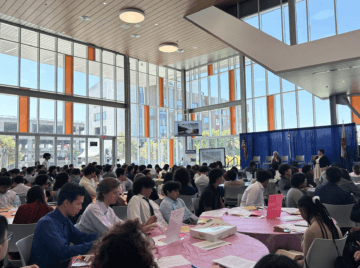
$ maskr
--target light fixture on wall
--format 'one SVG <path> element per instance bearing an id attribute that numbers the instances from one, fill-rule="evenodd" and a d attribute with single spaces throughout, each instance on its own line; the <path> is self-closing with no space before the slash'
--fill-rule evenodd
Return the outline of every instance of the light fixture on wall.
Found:
<path id="1" fill-rule="evenodd" d="M 159 45 L 159 49 L 161 52 L 170 53 L 174 52 L 178 50 L 178 45 L 175 43 L 163 43 Z"/>
<path id="2" fill-rule="evenodd" d="M 86 22 L 86 21 L 90 21 L 91 18 L 89 16 L 83 15 L 84 16 L 80 16 L 79 19 Z"/>
<path id="3" fill-rule="evenodd" d="M 138 9 L 132 8 L 127 8 L 120 11 L 119 18 L 123 21 L 129 23 L 138 23 L 142 22 L 145 18 L 145 13 L 142 11 Z"/>

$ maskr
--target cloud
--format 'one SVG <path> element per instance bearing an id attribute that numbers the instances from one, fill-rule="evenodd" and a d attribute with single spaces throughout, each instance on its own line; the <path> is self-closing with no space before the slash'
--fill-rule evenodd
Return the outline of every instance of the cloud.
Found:
<path id="1" fill-rule="evenodd" d="M 331 17 L 334 16 L 334 11 L 330 9 L 325 9 L 327 10 L 323 10 L 319 12 L 312 16 L 313 19 L 316 20 L 323 20 Z"/>

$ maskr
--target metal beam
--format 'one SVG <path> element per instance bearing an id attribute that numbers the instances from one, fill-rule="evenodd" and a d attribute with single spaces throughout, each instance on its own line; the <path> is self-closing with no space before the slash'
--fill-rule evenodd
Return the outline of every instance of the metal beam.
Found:
<path id="1" fill-rule="evenodd" d="M 124 81 L 124 85 L 125 103 L 126 107 L 125 112 L 125 145 L 124 143 L 125 151 L 125 162 L 129 164 L 131 163 L 131 105 L 130 80 L 130 63 L 129 56 L 125 56 L 124 59 L 124 76 L 125 74 Z"/>
<path id="2" fill-rule="evenodd" d="M 186 72 L 184 68 L 180 73 L 181 77 L 181 87 L 182 105 L 182 114 L 183 112 L 182 120 L 185 121 L 187 120 L 187 113 L 188 115 L 189 111 L 187 111 L 186 90 Z M 187 142 L 187 137 L 185 137 L 184 140 L 183 153 L 183 157 L 185 157 L 185 151 L 186 151 L 188 147 Z M 175 90 L 177 87 L 177 85 L 175 85 Z M 174 120 L 177 121 L 177 120 L 178 119 Z M 180 159 L 179 160 L 180 162 Z"/>
<path id="3" fill-rule="evenodd" d="M 334 95 L 332 96 L 330 96 L 329 101 L 330 109 L 331 125 L 337 125 L 337 121 L 336 104 L 336 96 Z"/>
<path id="4" fill-rule="evenodd" d="M 241 102 L 241 119 L 242 129 L 242 133 L 247 133 L 248 128 L 247 121 L 248 123 L 247 116 L 247 112 L 246 93 L 246 84 L 245 65 L 245 56 L 241 54 L 240 55 L 240 62 L 239 60 L 240 68 L 240 85 L 241 99 L 240 104 Z"/>
<path id="5" fill-rule="evenodd" d="M 235 100 L 237 101 L 226 102 L 228 103 L 223 103 L 212 105 L 206 106 L 190 109 L 187 110 L 188 113 L 197 113 L 205 111 L 213 110 L 217 109 L 221 109 L 230 107 L 240 105 L 242 104 L 240 100 Z"/>
<path id="6" fill-rule="evenodd" d="M 347 105 L 354 114 L 360 119 L 360 115 L 358 111 L 351 105 L 348 99 L 345 94 L 343 95 L 338 95 L 334 96 L 336 97 L 336 104 L 345 105 Z"/>
<path id="7" fill-rule="evenodd" d="M 0 93 L 21 96 L 45 99 L 55 100 L 85 104 L 93 105 L 98 106 L 103 106 L 117 108 L 126 108 L 127 104 L 106 100 L 84 97 L 73 96 L 62 94 L 43 91 L 28 89 L 24 89 L 17 87 L 13 87 L 4 85 L 0 85 Z"/>
<path id="8" fill-rule="evenodd" d="M 289 15 L 289 21 L 290 39 L 290 45 L 292 45 L 292 46 L 297 44 L 297 40 L 296 21 L 296 5 L 295 0 L 290 0 L 288 1 Z"/>

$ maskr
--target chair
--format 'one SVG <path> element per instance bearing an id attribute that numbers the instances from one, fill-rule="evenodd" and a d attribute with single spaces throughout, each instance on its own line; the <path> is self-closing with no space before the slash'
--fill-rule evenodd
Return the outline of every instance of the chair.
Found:
<path id="1" fill-rule="evenodd" d="M 360 177 L 358 176 L 351 176 L 351 180 L 355 183 L 360 182 Z"/>
<path id="2" fill-rule="evenodd" d="M 36 224 L 36 223 L 32 224 L 9 224 L 8 227 L 8 232 L 12 232 L 13 236 L 11 240 L 8 244 L 8 252 L 18 252 L 18 249 L 16 245 L 16 242 L 30 235 L 33 235 L 35 230 Z M 5 263 L 6 264 L 10 262 L 15 264 L 20 262 L 21 261 L 13 260 L 8 260 L 8 258 L 6 258 Z"/>
<path id="3" fill-rule="evenodd" d="M 127 192 L 131 189 L 132 189 L 132 185 L 126 185 L 125 188 Z"/>
<path id="4" fill-rule="evenodd" d="M 310 162 L 307 164 L 312 165 L 314 164 L 312 163 L 316 160 L 314 159 L 319 155 L 312 155 L 311 158 Z"/>
<path id="5" fill-rule="evenodd" d="M 338 226 L 342 228 L 343 227 L 355 227 L 355 222 L 351 221 L 350 219 L 350 215 L 354 204 L 346 205 L 336 205 L 324 204 L 326 203 L 322 204 L 325 206 L 328 211 L 330 216 L 336 220 Z"/>
<path id="6" fill-rule="evenodd" d="M 334 267 L 334 263 L 338 255 L 336 248 L 332 239 L 324 239 L 316 238 L 310 247 L 308 252 L 306 256 L 305 256 L 308 267 L 325 268 Z M 347 235 L 340 239 L 336 239 L 335 242 L 340 253 L 342 255 L 346 243 Z"/>
<path id="7" fill-rule="evenodd" d="M 255 156 L 254 155 L 253 160 L 257 166 L 260 165 L 260 156 Z"/>
<path id="8" fill-rule="evenodd" d="M 288 156 L 281 156 L 281 163 L 288 163 L 289 161 L 288 160 Z"/>
<path id="9" fill-rule="evenodd" d="M 268 196 L 271 195 L 275 195 L 277 193 L 276 190 L 276 183 L 274 182 L 269 182 L 268 186 L 265 189 L 263 196 L 264 196 L 264 199 L 268 199 Z"/>
<path id="10" fill-rule="evenodd" d="M 26 195 L 19 195 L 20 200 L 21 204 L 21 205 L 26 204 Z"/>
<path id="11" fill-rule="evenodd" d="M 246 187 L 245 186 L 235 187 L 224 186 L 224 204 L 231 205 L 235 205 L 235 207 L 238 203 L 238 195 L 242 195 L 244 192 Z"/>
<path id="12" fill-rule="evenodd" d="M 296 155 L 295 162 L 296 162 L 300 165 L 306 164 L 305 163 L 305 159 L 304 155 L 298 155 L 297 157 Z"/>
<path id="13" fill-rule="evenodd" d="M 125 221 L 127 220 L 127 206 L 115 206 L 111 208 L 113 209 L 116 216 L 122 220 Z"/>
<path id="14" fill-rule="evenodd" d="M 16 246 L 19 252 L 21 258 L 22 266 L 26 266 L 30 264 L 29 263 L 31 252 L 33 239 L 34 235 L 33 234 L 23 238 L 16 242 Z"/>
<path id="15" fill-rule="evenodd" d="M 197 196 L 197 194 L 193 195 L 179 195 L 178 199 L 179 198 L 182 199 L 184 202 L 186 206 L 189 210 L 189 211 L 193 212 L 194 210 L 193 204 L 192 202 L 192 198 L 196 198 Z"/>
<path id="16" fill-rule="evenodd" d="M 199 204 L 200 198 L 192 198 L 192 202 L 194 209 L 194 213 L 196 216 L 200 216 L 199 213 Z"/>
<path id="17" fill-rule="evenodd" d="M 264 165 L 268 165 L 269 167 L 272 163 L 271 164 L 272 158 L 272 156 L 266 156 L 265 163 L 262 164 Z"/>
<path id="18" fill-rule="evenodd" d="M 199 197 L 200 195 L 201 197 L 201 193 L 202 193 L 204 189 L 208 184 L 195 184 L 198 190 Z"/>

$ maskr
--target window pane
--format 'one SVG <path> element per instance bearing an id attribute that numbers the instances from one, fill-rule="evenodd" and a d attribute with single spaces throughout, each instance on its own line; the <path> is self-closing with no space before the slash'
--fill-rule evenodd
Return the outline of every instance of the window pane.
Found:
<path id="1" fill-rule="evenodd" d="M 337 104 L 336 106 L 337 108 L 337 116 L 338 124 L 343 124 L 351 123 L 352 121 L 351 115 L 351 111 L 348 106 L 344 105 Z"/>
<path id="2" fill-rule="evenodd" d="M 125 110 L 123 109 L 118 108 L 117 111 L 117 136 L 125 136 Z"/>
<path id="3" fill-rule="evenodd" d="M 231 101 L 230 100 L 229 95 L 229 72 L 225 72 L 220 74 L 220 83 L 221 101 L 222 103 Z"/>
<path id="4" fill-rule="evenodd" d="M 316 40 L 330 36 L 335 35 L 335 27 L 334 4 L 334 0 L 321 0 L 323 1 L 315 0 L 308 0 L 309 6 L 309 11 L 310 33 L 310 41 Z"/>
<path id="5" fill-rule="evenodd" d="M 283 98 L 284 116 L 284 127 L 285 129 L 290 128 L 297 128 L 296 108 L 295 96 L 295 92 L 291 93 L 283 94 Z"/>
<path id="6" fill-rule="evenodd" d="M 65 114 L 64 113 L 64 102 L 60 101 L 57 101 L 57 134 L 64 134 L 65 129 L 64 124 L 65 126 L 64 118 Z"/>
<path id="7" fill-rule="evenodd" d="M 254 131 L 253 124 L 253 114 L 252 103 L 252 99 L 248 100 L 247 101 L 247 108 L 248 124 L 248 132 L 252 132 Z"/>
<path id="8" fill-rule="evenodd" d="M 89 82 L 88 80 L 89 86 L 89 97 L 100 98 L 100 63 L 93 61 L 89 61 Z"/>
<path id="9" fill-rule="evenodd" d="M 166 109 L 159 109 L 159 137 L 164 138 L 168 137 L 167 136 L 167 114 Z"/>
<path id="10" fill-rule="evenodd" d="M 124 69 L 122 68 L 117 68 L 117 78 L 116 76 L 117 82 L 117 100 L 120 101 L 125 101 L 124 96 Z"/>
<path id="11" fill-rule="evenodd" d="M 74 78 L 73 76 L 74 82 L 74 95 L 77 95 L 86 96 L 86 60 L 78 58 L 74 58 Z"/>
<path id="12" fill-rule="evenodd" d="M 201 96 L 201 106 L 205 106 L 209 105 L 209 94 L 208 83 L 208 79 L 207 77 L 200 80 Z"/>
<path id="13" fill-rule="evenodd" d="M 54 51 L 55 49 L 55 37 L 44 34 L 40 34 L 40 47 L 46 49 Z"/>
<path id="14" fill-rule="evenodd" d="M 256 98 L 255 101 L 255 124 L 256 122 L 255 128 L 256 132 L 262 131 L 266 131 L 268 130 L 267 121 L 267 108 L 266 97 L 262 98 Z"/>
<path id="15" fill-rule="evenodd" d="M 221 131 L 222 129 L 221 135 L 223 136 L 227 136 L 231 135 L 230 130 L 230 108 L 226 108 L 221 110 Z"/>
<path id="16" fill-rule="evenodd" d="M 102 59 L 103 63 L 110 64 L 110 65 L 114 65 L 114 53 L 106 51 L 103 51 L 102 57 L 103 57 Z"/>
<path id="17" fill-rule="evenodd" d="M 191 84 L 192 99 L 191 108 L 195 108 L 199 107 L 199 86 L 198 88 L 199 81 L 197 80 L 193 80 L 191 83 Z"/>
<path id="18" fill-rule="evenodd" d="M 214 76 L 210 76 L 210 81 L 211 99 L 211 103 L 209 104 L 218 104 L 218 100 L 219 96 L 218 91 L 218 76 L 216 75 L 212 75 Z"/>
<path id="19" fill-rule="evenodd" d="M 160 143 L 160 165 L 162 168 L 165 164 L 169 163 L 168 158 L 168 140 L 166 139 L 162 139 Z"/>
<path id="20" fill-rule="evenodd" d="M 257 15 L 255 16 L 250 18 L 244 19 L 242 20 L 245 22 L 254 27 L 258 29 L 259 28 L 259 24 L 258 17 Z"/>
<path id="21" fill-rule="evenodd" d="M 148 104 L 148 97 L 147 80 L 147 74 L 139 73 L 139 103 L 142 104 Z"/>
<path id="22" fill-rule="evenodd" d="M 282 79 L 282 92 L 287 92 L 296 90 L 295 89 L 295 85 L 292 83 L 284 79 Z"/>
<path id="23" fill-rule="evenodd" d="M 84 138 L 73 138 L 73 162 L 76 168 L 77 167 L 81 167 L 82 164 L 86 165 L 87 162 L 86 161 L 85 151 L 86 145 L 86 139 Z"/>
<path id="24" fill-rule="evenodd" d="M 282 114 L 281 103 L 281 99 L 280 95 L 275 95 L 275 108 L 274 106 L 275 112 L 275 129 L 277 130 L 282 129 Z"/>
<path id="25" fill-rule="evenodd" d="M 173 110 L 169 110 L 169 133 L 170 131 L 169 136 L 171 138 L 173 138 L 174 134 L 174 129 L 175 115 L 175 111 Z"/>
<path id="26" fill-rule="evenodd" d="M 37 48 L 32 47 L 23 45 L 21 45 L 21 68 L 20 73 L 21 77 L 20 78 L 20 86 L 29 88 L 36 89 L 38 88 L 37 83 Z"/>
<path id="27" fill-rule="evenodd" d="M 18 44 L 16 43 L 0 40 L 0 62 L 3 64 L 0 64 L 0 84 L 5 84 L 14 86 L 18 86 Z M 1 27 L 4 25 L 5 24 L 1 24 Z M 0 28 L 1 32 L 2 28 Z"/>
<path id="28" fill-rule="evenodd" d="M 265 96 L 266 94 L 265 75 L 265 69 L 259 65 L 257 64 L 253 66 L 254 70 L 254 97 L 256 97 Z"/>
<path id="29" fill-rule="evenodd" d="M 360 18 L 358 14 L 358 11 L 360 7 L 360 2 L 356 0 L 337 0 L 336 3 L 337 10 L 337 14 L 338 32 L 339 34 L 355 30 L 360 29 Z"/>
<path id="30" fill-rule="evenodd" d="M 87 47 L 85 45 L 79 44 L 74 42 L 74 56 L 83 58 L 87 58 Z"/>
<path id="31" fill-rule="evenodd" d="M 280 8 L 275 8 L 277 9 L 266 12 L 261 15 L 261 30 L 271 36 L 281 41 L 282 41 L 281 16 L 281 12 Z"/>
<path id="32" fill-rule="evenodd" d="M 305 90 L 300 90 L 302 91 L 298 91 L 299 114 L 300 126 L 301 128 L 306 127 L 312 127 L 314 126 L 313 117 L 313 107 L 312 94 Z"/>
<path id="33" fill-rule="evenodd" d="M 330 111 L 329 100 L 321 100 L 320 98 L 316 97 L 315 98 L 315 110 L 316 122 L 316 126 L 330 125 L 331 124 L 330 117 Z"/>
<path id="34" fill-rule="evenodd" d="M 72 55 L 72 51 L 71 46 L 72 48 L 72 43 L 63 39 L 59 38 L 58 39 L 58 52 L 69 55 Z"/>
<path id="35" fill-rule="evenodd" d="M 58 58 L 57 75 L 57 92 L 63 93 L 65 91 L 64 88 L 64 65 L 65 56 L 62 54 L 58 54 Z"/>
<path id="36" fill-rule="evenodd" d="M 171 108 L 171 109 L 175 108 L 174 102 L 175 100 L 174 85 L 175 87 L 174 81 L 169 81 L 168 84 L 169 101 L 169 108 Z"/>
<path id="37" fill-rule="evenodd" d="M 114 77 L 114 68 L 116 67 L 112 66 L 103 64 L 103 98 L 106 99 L 110 100 L 114 100 L 115 95 L 114 97 L 115 92 L 114 88 L 115 84 Z"/>
<path id="38" fill-rule="evenodd" d="M 138 127 L 139 117 L 138 112 L 137 105 L 132 104 L 131 107 L 131 136 L 139 136 L 139 131 Z"/>
<path id="39" fill-rule="evenodd" d="M 129 59 L 130 65 L 130 70 L 134 70 L 135 71 L 137 70 L 137 66 L 138 62 L 136 59 L 132 58 Z"/>
<path id="40" fill-rule="evenodd" d="M 158 102 L 158 95 L 157 80 L 156 76 L 149 75 L 149 104 L 152 105 L 157 106 Z"/>
<path id="41" fill-rule="evenodd" d="M 161 66 L 159 66 L 159 77 L 166 78 L 165 75 L 166 77 L 166 68 L 165 68 Z"/>
<path id="42" fill-rule="evenodd" d="M 177 83 L 177 90 L 176 88 L 177 94 L 176 98 L 177 100 L 177 109 L 182 109 L 182 97 L 181 82 L 177 82 L 176 85 Z"/>
<path id="43" fill-rule="evenodd" d="M 131 101 L 132 103 L 136 103 L 138 102 L 137 97 L 137 73 L 134 71 L 130 71 L 130 83 Z"/>
<path id="44" fill-rule="evenodd" d="M 251 69 L 251 65 L 245 67 L 246 83 L 246 98 L 248 99 L 252 98 L 252 84 Z"/>
<path id="45" fill-rule="evenodd" d="M 19 36 L 19 27 L 16 27 L 8 24 L 2 23 L 0 25 L 0 37 L 7 40 L 18 42 Z"/>
<path id="46" fill-rule="evenodd" d="M 139 148 L 138 147 L 138 139 L 134 138 L 131 138 L 132 149 L 131 152 L 131 162 L 138 164 L 139 164 L 139 160 L 138 157 L 139 157 L 138 152 Z"/>
<path id="47" fill-rule="evenodd" d="M 280 78 L 272 73 L 273 72 L 267 71 L 268 75 L 268 95 L 272 95 L 278 93 L 280 93 Z"/>
<path id="48" fill-rule="evenodd" d="M 236 114 L 236 125 L 237 133 L 242 133 L 241 115 L 241 106 L 236 106 L 235 110 Z"/>
<path id="49" fill-rule="evenodd" d="M 35 159 L 35 137 L 33 136 L 19 136 L 19 165 L 17 166 L 25 166 L 27 167 L 34 166 L 36 160 Z M 15 149 L 15 142 L 12 144 L 10 140 L 9 142 L 5 143 L 7 146 L 6 147 Z M 15 161 L 15 160 L 8 157 L 8 161 L 10 160 Z M 14 161 L 12 163 L 15 165 Z M 7 137 L 9 136 L 5 136 L 3 137 Z M 8 151 L 10 151 L 9 148 Z"/>
<path id="50" fill-rule="evenodd" d="M 86 135 L 86 124 L 87 120 L 86 115 L 86 105 L 74 103 L 73 108 L 74 115 L 73 130 L 73 134 L 82 135 Z M 90 117 L 89 123 L 91 124 L 93 122 Z"/>
<path id="51" fill-rule="evenodd" d="M 100 114 L 101 108 L 102 107 L 98 106 L 89 105 L 89 135 L 100 135 L 101 131 L 101 121 Z"/>
<path id="52" fill-rule="evenodd" d="M 145 164 L 149 163 L 148 161 L 149 155 L 148 157 L 149 147 L 148 139 L 140 139 L 140 145 L 139 143 L 140 151 L 140 159 L 139 164 Z"/>
<path id="53" fill-rule="evenodd" d="M 55 59 L 56 53 L 45 50 L 40 50 L 40 89 L 54 92 L 55 90 Z"/>
<path id="54" fill-rule="evenodd" d="M 290 37 L 289 14 L 289 9 L 287 4 L 285 5 L 283 5 L 283 42 L 289 45 L 290 45 Z"/>
<path id="55" fill-rule="evenodd" d="M 202 123 L 202 136 L 205 137 L 209 137 L 210 123 L 209 115 L 209 111 L 206 111 L 201 113 Z"/>
<path id="56" fill-rule="evenodd" d="M 50 157 L 49 162 L 50 166 L 54 165 L 54 159 L 55 145 L 55 141 L 54 137 L 46 137 L 40 136 L 40 140 L 39 147 L 40 148 L 39 153 L 39 157 L 38 162 L 39 160 L 41 164 L 43 160 L 43 154 L 46 153 L 50 153 L 51 155 L 51 159 Z"/>
<path id="57" fill-rule="evenodd" d="M 157 75 L 156 72 L 156 65 L 149 63 L 148 66 L 149 70 L 149 74 L 152 75 L 156 76 Z"/>
<path id="58" fill-rule="evenodd" d="M 55 133 L 54 129 L 55 125 L 54 126 L 55 120 L 55 101 L 51 100 L 48 100 L 40 99 L 40 112 L 39 129 L 39 133 L 45 133 L 50 134 Z"/>
<path id="59" fill-rule="evenodd" d="M 223 72 L 228 71 L 229 67 L 228 62 L 228 60 L 223 60 L 225 61 L 220 61 L 219 64 L 220 68 L 220 72 Z"/>
<path id="60" fill-rule="evenodd" d="M 136 134 L 136 136 L 140 135 L 140 137 L 145 137 L 145 122 L 144 115 L 145 117 L 144 110 L 144 106 L 142 105 L 137 106 L 139 107 L 139 112 L 136 113 L 139 113 L 139 134 Z"/>
<path id="61" fill-rule="evenodd" d="M 211 126 L 211 136 L 215 137 L 216 136 L 220 136 L 220 110 L 212 110 L 211 112 L 210 110 Z"/>
<path id="62" fill-rule="evenodd" d="M 100 139 L 96 138 L 89 138 L 88 141 L 88 156 L 87 163 L 97 162 L 99 165 L 100 161 Z"/>
<path id="63" fill-rule="evenodd" d="M 74 167 L 81 167 L 81 161 L 79 166 L 78 159 L 75 154 L 72 162 L 71 159 L 71 141 L 70 137 L 58 137 L 57 140 L 56 144 L 57 148 L 57 156 L 56 154 L 57 160 L 57 165 L 60 166 L 67 165 L 71 163 L 72 163 L 76 166 Z"/>
<path id="64" fill-rule="evenodd" d="M 307 32 L 308 30 L 307 22 L 306 7 L 306 0 L 296 1 L 296 9 L 295 7 L 296 13 L 296 17 L 297 37 L 297 43 L 299 44 L 303 43 L 308 42 Z"/>
<path id="65" fill-rule="evenodd" d="M 124 56 L 120 55 L 116 55 L 116 64 L 118 67 L 122 67 L 123 69 L 124 65 Z"/>
<path id="66" fill-rule="evenodd" d="M 101 134 L 105 135 L 110 136 L 115 136 L 115 108 L 107 107 L 103 107 L 103 133 Z"/>
<path id="67" fill-rule="evenodd" d="M 147 73 L 147 63 L 142 61 L 139 61 L 139 72 Z"/>
<path id="68" fill-rule="evenodd" d="M 157 108 L 150 108 L 150 137 L 156 138 L 158 134 L 157 133 L 158 128 L 157 121 Z"/>
<path id="69" fill-rule="evenodd" d="M 241 84 L 240 73 L 240 69 L 235 69 L 235 100 L 241 100 Z"/>
<path id="70" fill-rule="evenodd" d="M 5 132 L 17 132 L 18 130 L 18 98 L 17 96 L 7 95 L 2 94 L 0 95 L 2 102 L 0 106 L 0 119 L 1 117 L 0 131 Z"/>
<path id="71" fill-rule="evenodd" d="M 21 29 L 21 43 L 23 44 L 32 45 L 30 46 L 37 47 L 38 45 L 38 33 L 33 31 L 22 28 Z"/>

